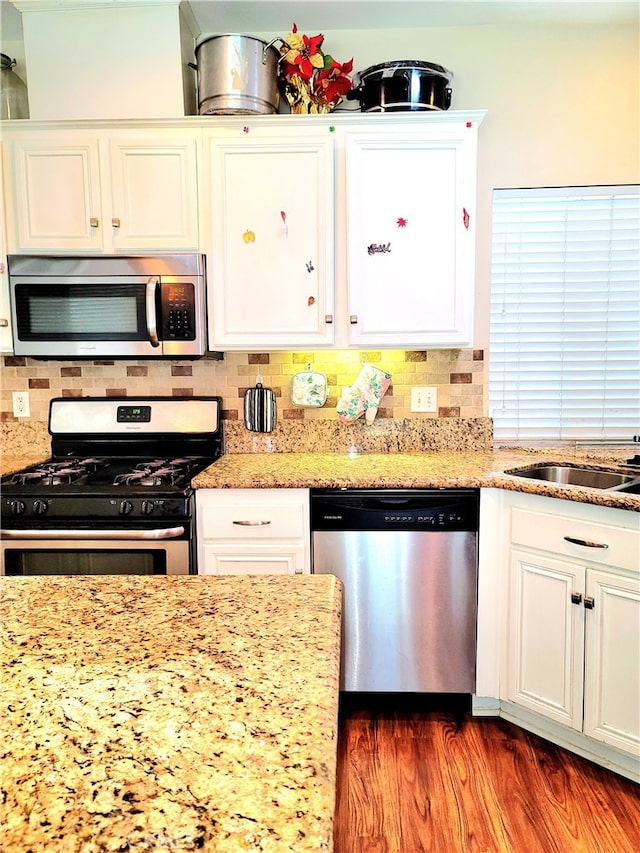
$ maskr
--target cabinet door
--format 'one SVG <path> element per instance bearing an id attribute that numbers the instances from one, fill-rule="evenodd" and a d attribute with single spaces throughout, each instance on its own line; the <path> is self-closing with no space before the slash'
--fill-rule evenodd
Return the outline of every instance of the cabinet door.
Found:
<path id="1" fill-rule="evenodd" d="M 6 262 L 6 231 L 5 208 L 5 197 L 3 189 L 3 171 L 2 173 L 4 150 L 0 143 L 0 353 L 11 353 L 13 348 L 8 278 L 8 274 Z"/>
<path id="2" fill-rule="evenodd" d="M 111 137 L 109 142 L 111 191 L 111 210 L 107 226 L 110 231 L 114 251 L 135 250 L 198 250 L 197 142 L 191 133 L 164 135 L 156 132 L 141 134 L 137 137 Z"/>
<path id="3" fill-rule="evenodd" d="M 637 580 L 618 577 L 605 572 L 587 570 L 587 588 L 588 604 L 593 600 L 593 608 L 586 611 L 586 644 L 584 733 L 640 757 L 640 584 Z"/>
<path id="4" fill-rule="evenodd" d="M 303 547 L 286 546 L 253 548 L 249 546 L 227 546 L 205 545 L 202 551 L 202 564 L 198 568 L 198 574 L 222 575 L 226 574 L 243 575 L 304 574 L 305 551 Z"/>
<path id="5" fill-rule="evenodd" d="M 513 550 L 511 561 L 511 618 L 509 644 L 508 691 L 510 700 L 563 724 L 581 731 L 583 711 L 582 704 L 584 644 L 584 609 L 582 604 L 585 582 L 585 573 L 582 567 L 534 555 L 524 551 Z"/>
<path id="6" fill-rule="evenodd" d="M 209 153 L 212 247 L 209 280 L 209 339 L 212 349 L 280 349 L 300 346 L 313 347 L 331 344 L 333 340 L 333 276 L 334 242 L 333 225 L 334 161 L 333 138 L 327 129 L 324 134 L 308 134 L 298 137 L 244 135 L 242 139 L 209 139 Z"/>
<path id="7" fill-rule="evenodd" d="M 453 127 L 422 129 L 419 133 L 405 127 L 396 131 L 346 135 L 346 159 L 348 290 L 350 343 L 359 346 L 468 346 L 472 344 L 474 277 L 477 128 L 462 123 Z"/>
<path id="8" fill-rule="evenodd" d="M 12 143 L 13 157 L 12 192 L 14 200 L 14 237 L 11 243 L 15 251 L 37 251 L 41 250 L 93 252 L 102 251 L 104 224 L 101 220 L 101 198 L 98 142 L 96 138 L 70 133 L 62 134 L 48 133 L 42 136 L 27 135 L 15 138 Z"/>
<path id="9" fill-rule="evenodd" d="M 309 495 L 306 489 L 206 489 L 196 491 L 196 508 L 198 551 L 198 574 L 302 574 L 310 571 Z"/>

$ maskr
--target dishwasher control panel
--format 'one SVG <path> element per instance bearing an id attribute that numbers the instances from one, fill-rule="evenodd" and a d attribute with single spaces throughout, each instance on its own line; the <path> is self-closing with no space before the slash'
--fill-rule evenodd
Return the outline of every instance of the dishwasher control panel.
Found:
<path id="1" fill-rule="evenodd" d="M 351 489 L 339 490 L 316 489 L 311 491 L 311 530 L 399 530 L 448 531 L 452 530 L 477 531 L 479 518 L 479 491 L 472 489 L 386 490 L 382 489 L 368 490 Z"/>

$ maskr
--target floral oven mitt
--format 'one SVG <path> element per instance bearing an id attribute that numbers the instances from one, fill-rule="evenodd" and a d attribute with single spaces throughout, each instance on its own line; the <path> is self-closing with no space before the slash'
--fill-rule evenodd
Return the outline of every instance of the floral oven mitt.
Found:
<path id="1" fill-rule="evenodd" d="M 352 423 L 364 414 L 366 424 L 371 425 L 374 420 L 381 400 L 390 385 L 391 375 L 380 369 L 369 365 L 363 365 L 359 375 L 353 385 L 349 388 L 344 390 L 343 394 L 337 406 L 338 419 L 343 423 L 348 424 Z"/>

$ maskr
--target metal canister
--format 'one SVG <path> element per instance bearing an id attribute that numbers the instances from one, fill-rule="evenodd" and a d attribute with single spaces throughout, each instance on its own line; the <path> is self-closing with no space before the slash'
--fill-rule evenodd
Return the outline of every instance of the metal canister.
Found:
<path id="1" fill-rule="evenodd" d="M 29 118 L 28 96 L 26 84 L 13 70 L 16 64 L 16 60 L 1 52 L 0 57 L 0 119 L 4 120 L 23 119 Z"/>

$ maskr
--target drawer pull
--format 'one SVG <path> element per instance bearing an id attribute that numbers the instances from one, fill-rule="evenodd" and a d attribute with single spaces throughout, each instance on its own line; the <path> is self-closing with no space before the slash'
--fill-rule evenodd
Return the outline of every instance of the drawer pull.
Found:
<path id="1" fill-rule="evenodd" d="M 270 520 L 259 521 L 241 520 L 235 520 L 231 522 L 236 525 L 245 526 L 265 526 L 271 524 Z"/>
<path id="2" fill-rule="evenodd" d="M 572 593 L 571 596 L 571 603 L 574 604 L 578 605 L 582 603 L 582 594 L 578 593 Z"/>
<path id="3" fill-rule="evenodd" d="M 585 597 L 584 602 L 584 607 L 587 609 L 593 610 L 595 606 L 595 599 L 592 597 Z"/>
<path id="4" fill-rule="evenodd" d="M 95 228 L 99 227 L 99 219 L 96 217 L 91 217 L 89 221 L 90 227 Z"/>
<path id="5" fill-rule="evenodd" d="M 588 540 L 580 539 L 568 536 L 564 536 L 565 541 L 570 543 L 592 548 L 603 549 L 608 549 L 608 544 L 600 543 Z"/>

